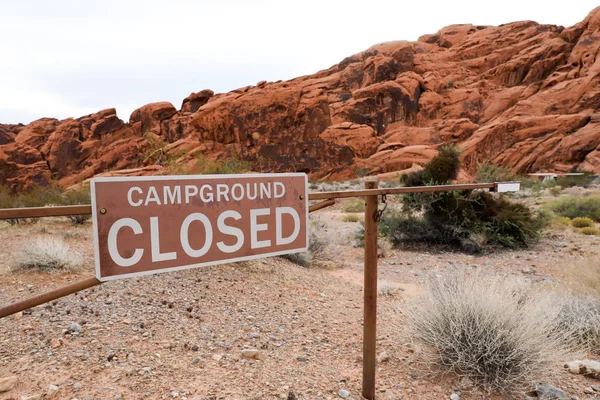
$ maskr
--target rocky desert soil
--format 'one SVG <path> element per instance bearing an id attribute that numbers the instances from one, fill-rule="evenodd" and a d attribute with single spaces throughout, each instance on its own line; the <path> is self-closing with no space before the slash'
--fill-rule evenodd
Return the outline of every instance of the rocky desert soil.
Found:
<path id="1" fill-rule="evenodd" d="M 362 343 L 362 249 L 353 246 L 353 237 L 360 223 L 343 223 L 342 202 L 312 214 L 312 227 L 328 240 L 327 259 L 308 269 L 280 257 L 110 282 L 0 320 L 0 399 L 324 399 L 360 399 Z M 568 230 L 548 232 L 540 242 L 529 249 L 469 255 L 432 248 L 392 250 L 379 260 L 379 279 L 377 399 L 446 399 L 451 398 L 476 399 L 491 398 L 458 378 L 434 376 L 419 363 L 418 349 L 403 333 L 402 309 L 409 301 L 416 301 L 428 274 L 449 274 L 461 270 L 480 270 L 525 277 L 536 285 L 571 288 L 576 271 L 586 268 L 600 250 L 599 237 L 582 235 Z M 66 219 L 51 218 L 32 225 L 0 225 L 0 306 L 93 276 L 91 224 L 74 228 Z M 66 273 L 31 273 L 10 271 L 25 240 L 39 236 L 62 237 L 85 260 L 82 268 Z M 566 373 L 560 364 L 548 382 L 579 398 L 595 398 L 590 387 L 598 381 Z"/>

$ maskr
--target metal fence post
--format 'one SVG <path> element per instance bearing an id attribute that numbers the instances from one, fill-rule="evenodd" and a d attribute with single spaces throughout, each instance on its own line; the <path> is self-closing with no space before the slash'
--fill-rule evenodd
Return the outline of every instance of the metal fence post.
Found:
<path id="1" fill-rule="evenodd" d="M 365 224 L 364 247 L 364 314 L 363 337 L 363 377 L 362 396 L 369 400 L 375 400 L 376 347 L 376 328 L 377 306 L 377 271 L 378 229 L 378 195 L 365 196 L 366 203 L 364 220 Z M 378 189 L 378 181 L 367 181 L 365 184 L 365 189 Z"/>

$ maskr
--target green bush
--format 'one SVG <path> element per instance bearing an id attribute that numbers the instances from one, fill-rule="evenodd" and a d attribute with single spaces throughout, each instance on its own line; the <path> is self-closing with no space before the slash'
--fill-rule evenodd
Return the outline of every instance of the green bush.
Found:
<path id="1" fill-rule="evenodd" d="M 346 203 L 343 208 L 343 212 L 348 213 L 357 213 L 364 212 L 365 208 L 365 204 L 363 199 L 353 198 Z"/>
<path id="2" fill-rule="evenodd" d="M 585 217 L 576 217 L 578 218 L 574 218 L 571 222 L 572 226 L 578 228 L 590 227 L 594 225 L 594 221 L 592 219 Z"/>
<path id="3" fill-rule="evenodd" d="M 564 196 L 559 199 L 548 203 L 546 208 L 560 216 L 573 219 L 579 217 L 586 217 L 598 222 L 600 221 L 600 196 L 579 197 L 569 196 Z"/>
<path id="4" fill-rule="evenodd" d="M 512 248 L 527 246 L 530 241 L 538 238 L 541 230 L 547 221 L 546 215 L 537 215 L 526 206 L 520 203 L 510 201 L 507 197 L 498 196 L 482 191 L 448 191 L 444 192 L 411 193 L 403 196 L 403 211 L 391 212 L 383 217 L 380 225 L 382 234 L 388 237 L 396 245 L 408 241 L 424 242 L 450 245 L 470 251 L 480 251 L 480 244 L 499 245 Z M 402 177 L 403 182 L 412 186 L 421 186 L 431 184 L 442 185 L 456 179 L 460 165 L 459 152 L 455 147 L 445 146 L 440 149 L 440 153 L 427 164 L 422 171 L 414 172 Z M 486 176 L 493 177 L 500 169 L 489 166 L 490 173 Z M 486 237 L 483 244 L 480 236 Z"/>
<path id="5" fill-rule="evenodd" d="M 401 176 L 401 182 L 407 186 L 443 185 L 457 177 L 460 166 L 460 162 L 459 158 L 460 154 L 459 149 L 453 145 L 445 145 L 440 147 L 438 155 L 432 158 L 425 166 L 422 170 L 413 172 L 409 174 L 405 174 Z"/>
<path id="6" fill-rule="evenodd" d="M 599 232 L 598 229 L 594 227 L 586 227 L 579 229 L 579 233 L 583 234 L 584 235 L 591 235 L 596 236 L 600 234 L 600 230 Z"/>

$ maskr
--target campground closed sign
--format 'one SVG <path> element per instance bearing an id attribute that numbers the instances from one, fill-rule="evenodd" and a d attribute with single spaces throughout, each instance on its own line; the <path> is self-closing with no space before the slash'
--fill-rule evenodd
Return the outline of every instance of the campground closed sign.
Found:
<path id="1" fill-rule="evenodd" d="M 91 184 L 96 276 L 101 281 L 225 263 L 305 251 L 308 246 L 308 207 L 307 176 L 303 174 L 250 174 L 242 175 L 179 176 L 95 178 Z"/>

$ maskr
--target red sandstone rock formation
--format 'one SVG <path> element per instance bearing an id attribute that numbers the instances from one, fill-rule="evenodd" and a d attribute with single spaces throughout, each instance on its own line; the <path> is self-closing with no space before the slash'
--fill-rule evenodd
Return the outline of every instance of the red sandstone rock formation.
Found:
<path id="1" fill-rule="evenodd" d="M 156 174 L 177 169 L 195 172 L 198 156 L 209 159 L 224 157 L 231 151 L 252 162 L 256 171 L 306 171 L 316 179 L 349 179 L 359 171 L 393 178 L 396 172 L 418 167 L 435 155 L 440 144 L 455 143 L 462 147 L 465 172 L 472 174 L 482 162 L 490 161 L 509 167 L 516 172 L 588 170 L 600 174 L 600 8 L 596 8 L 584 21 L 570 28 L 538 24 L 528 21 L 496 26 L 453 25 L 413 42 L 399 41 L 379 44 L 318 73 L 284 82 L 263 82 L 220 95 L 206 89 L 185 98 L 180 111 L 167 102 L 149 104 L 134 111 L 128 123 L 118 120 L 114 108 L 76 119 L 59 120 L 44 118 L 27 125 L 0 125 L 0 183 L 20 188 L 54 179 L 66 186 L 102 173 Z"/>

